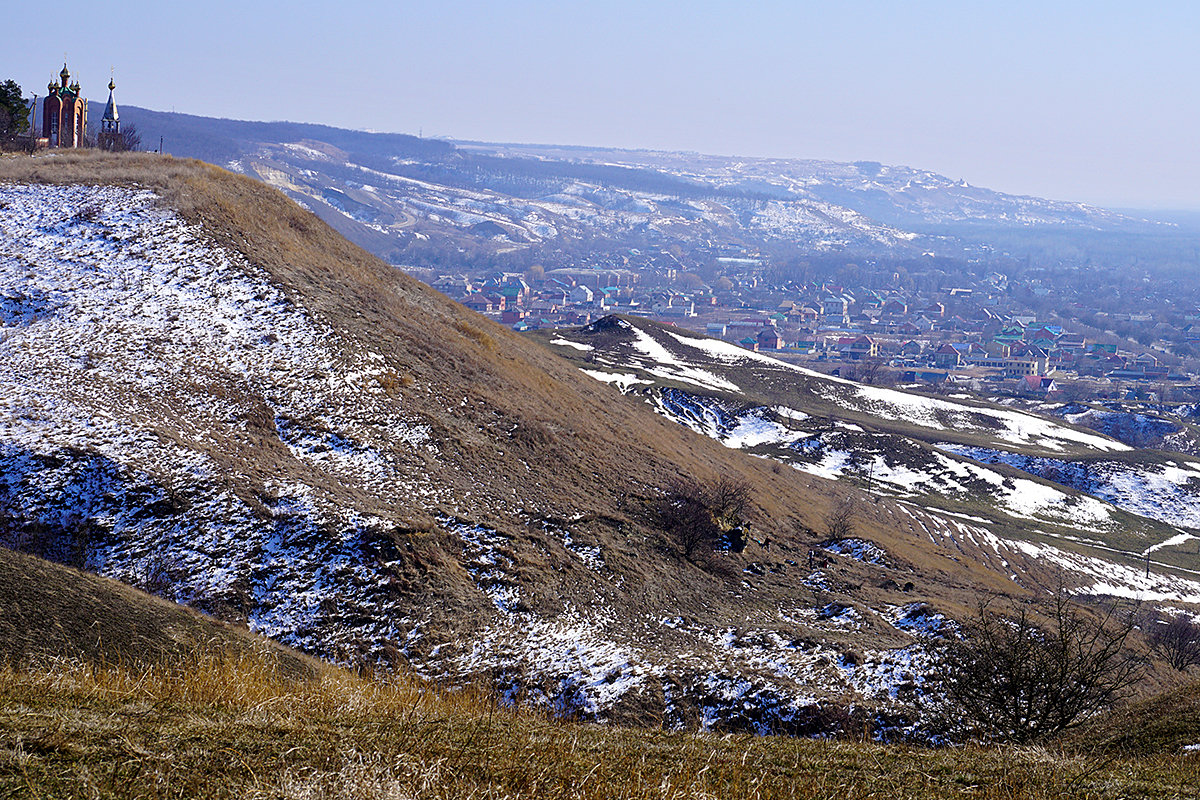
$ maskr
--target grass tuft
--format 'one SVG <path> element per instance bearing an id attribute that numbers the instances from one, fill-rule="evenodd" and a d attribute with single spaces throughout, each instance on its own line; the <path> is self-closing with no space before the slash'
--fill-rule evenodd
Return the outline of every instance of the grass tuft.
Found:
<path id="1" fill-rule="evenodd" d="M 227 659 L 203 654 L 188 662 L 138 669 L 57 659 L 32 667 L 0 670 L 0 796 L 74 797 L 403 798 L 790 798 L 867 797 L 908 798 L 1197 798 L 1195 779 L 1200 757 L 1175 753 L 1135 757 L 1034 748 L 979 748 L 932 750 L 874 744 L 688 733 L 582 725 L 500 707 L 477 692 L 444 693 L 413 679 L 393 677 L 385 681 L 329 667 L 308 678 L 285 677 L 268 653 Z"/>

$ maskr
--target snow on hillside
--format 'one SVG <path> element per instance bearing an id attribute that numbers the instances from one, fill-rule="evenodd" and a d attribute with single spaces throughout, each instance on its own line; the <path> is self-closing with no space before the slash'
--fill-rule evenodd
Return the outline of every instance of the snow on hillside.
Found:
<path id="1" fill-rule="evenodd" d="M 939 446 L 943 449 L 985 463 L 1003 463 L 1073 488 L 1133 513 L 1173 525 L 1200 529 L 1200 463 L 1184 458 L 1162 463 L 1145 463 L 1131 464 L 1120 461 L 1092 460 L 1084 462 L 1075 462 L 944 443 Z"/>
<path id="2" fill-rule="evenodd" d="M 837 446 L 838 433 L 816 433 L 789 427 L 789 418 L 806 417 L 791 409 L 741 408 L 735 403 L 673 389 L 664 389 L 651 396 L 652 405 L 663 415 L 734 449 L 773 447 L 764 453 L 782 459 L 795 468 L 827 479 L 850 478 L 869 481 L 876 492 L 911 498 L 939 495 L 973 502 L 986 501 L 1002 512 L 1021 519 L 1053 521 L 1102 532 L 1115 524 L 1111 508 L 1096 498 L 1076 495 L 1030 479 L 1005 476 L 992 469 L 929 449 L 903 452 L 883 446 L 881 452 L 867 452 L 864 441 Z"/>
<path id="3" fill-rule="evenodd" d="M 369 402 L 384 393 L 382 356 L 346 340 L 289 300 L 260 272 L 164 208 L 150 191 L 115 187 L 2 185 L 0 194 L 0 468 L 0 500 L 54 529 L 86 525 L 97 545 L 88 567 L 140 585 L 171 577 L 177 599 L 206 606 L 224 602 L 243 609 L 253 629 L 317 652 L 338 654 L 344 639 L 371 635 L 378 641 L 401 638 L 403 612 L 389 605 L 377 574 L 358 556 L 372 527 L 391 523 L 345 505 L 319 487 L 334 481 L 376 496 L 399 489 L 434 501 L 438 492 L 395 451 L 397 444 L 416 454 L 431 447 L 427 428 Z M 253 503 L 230 484 L 225 455 L 238 452 L 251 434 L 251 420 L 276 432 L 279 468 Z M 326 599 L 334 593 L 371 612 L 368 630 L 350 631 L 333 623 Z"/>
<path id="4" fill-rule="evenodd" d="M 823 478 L 848 480 L 879 494 L 930 502 L 939 507 L 979 504 L 1022 524 L 1041 522 L 1086 532 L 1100 543 L 1129 525 L 1118 509 L 1171 525 L 1200 528 L 1200 466 L 1186 460 L 1163 465 L 1150 456 L 1129 458 L 1135 448 L 1105 435 L 1017 409 L 974 404 L 861 384 L 817 373 L 732 344 L 672 328 L 619 319 L 572 334 L 564 331 L 553 344 L 592 342 L 588 332 L 600 334 L 588 355 L 588 374 L 644 396 L 658 412 L 727 446 L 782 460 L 795 468 Z M 990 469 L 987 463 L 1002 463 L 1044 479 L 1036 480 Z M 940 453 L 911 438 L 910 429 L 933 441 L 944 437 Z M 748 398 L 789 399 L 790 405 L 751 405 Z M 827 411 L 829 405 L 842 409 L 853 422 Z M 1165 537 L 1158 531 L 1150 546 L 1165 547 Z M 645 388 L 645 380 L 659 381 L 661 385 Z"/>
<path id="5" fill-rule="evenodd" d="M 845 409 L 903 422 L 933 431 L 953 430 L 962 433 L 976 433 L 993 437 L 999 442 L 1014 446 L 1031 446 L 1058 451 L 1074 447 L 1083 447 L 1101 452 L 1127 451 L 1133 448 L 1102 435 L 1069 427 L 1052 420 L 1019 410 L 971 405 L 887 388 L 865 385 L 815 372 L 727 342 L 669 330 L 658 339 L 640 328 L 629 326 L 636 331 L 633 347 L 649 360 L 660 359 L 676 371 L 711 369 L 714 361 L 729 367 L 791 372 L 803 377 L 817 395 Z M 669 349 L 664 343 L 672 340 L 677 346 Z"/>

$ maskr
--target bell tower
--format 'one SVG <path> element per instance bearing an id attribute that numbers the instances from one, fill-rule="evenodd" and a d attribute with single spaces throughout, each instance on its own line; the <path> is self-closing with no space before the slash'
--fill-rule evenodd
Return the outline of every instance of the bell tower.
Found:
<path id="1" fill-rule="evenodd" d="M 119 116 L 114 97 L 115 79 L 111 79 L 108 85 L 109 96 L 100 125 L 100 129 L 97 138 L 97 145 L 100 149 L 114 151 L 125 151 L 124 135 L 121 133 Z"/>

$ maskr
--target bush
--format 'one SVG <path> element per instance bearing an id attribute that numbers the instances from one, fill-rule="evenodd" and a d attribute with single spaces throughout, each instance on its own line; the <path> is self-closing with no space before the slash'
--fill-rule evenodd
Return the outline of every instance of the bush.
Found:
<path id="1" fill-rule="evenodd" d="M 681 550 L 685 558 L 690 561 L 701 548 L 714 549 L 723 536 L 743 526 L 743 517 L 750 503 L 750 487 L 744 481 L 724 477 L 703 483 L 689 478 L 679 478 L 669 486 L 665 495 L 658 501 L 655 511 L 660 526 Z"/>
<path id="2" fill-rule="evenodd" d="M 1085 718 L 1114 704 L 1140 677 L 1144 660 L 1131 652 L 1125 644 L 1134 627 L 1133 614 L 1121 615 L 1116 604 L 1100 619 L 1075 606 L 1061 589 L 1055 594 L 1044 624 L 1038 625 L 1029 604 L 1013 602 L 1008 614 L 997 613 L 988 602 L 981 602 L 975 617 L 963 623 L 961 637 L 943 639 L 939 654 L 945 669 L 940 684 L 950 707 L 978 738 L 1023 743 L 1039 741 L 1081 723 Z"/>
<path id="3" fill-rule="evenodd" d="M 1155 653 L 1161 657 L 1173 668 L 1180 671 L 1185 671 L 1193 666 L 1200 665 L 1200 626 L 1185 615 L 1181 614 L 1166 620 L 1157 619 L 1152 622 L 1148 632 L 1148 638 Z"/>

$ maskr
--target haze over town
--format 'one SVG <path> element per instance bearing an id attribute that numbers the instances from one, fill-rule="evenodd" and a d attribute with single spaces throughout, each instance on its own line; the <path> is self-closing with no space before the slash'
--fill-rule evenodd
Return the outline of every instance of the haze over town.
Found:
<path id="1" fill-rule="evenodd" d="M 39 8 L 20 4 L 6 12 L 9 31 L 4 62 L 20 84 L 33 92 L 51 76 L 37 71 L 65 54 L 84 85 L 100 87 L 115 66 L 124 103 L 210 116 L 307 122 L 463 139 L 685 150 L 731 155 L 876 161 L 913 166 L 1002 191 L 1118 207 L 1200 209 L 1200 164 L 1190 157 L 1200 109 L 1195 82 L 1200 59 L 1190 35 L 1200 24 L 1195 4 L 1038 3 L 970 4 L 943 2 L 754 3 L 609 2 L 598 4 L 445 2 L 434 4 L 362 2 L 275 5 L 227 2 L 166 4 L 137 1 L 122 3 L 120 14 L 93 3 L 65 2 L 58 13 L 73 23 L 47 37 Z"/>

